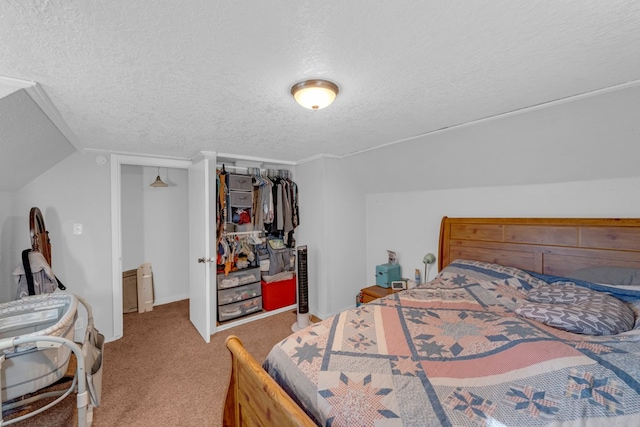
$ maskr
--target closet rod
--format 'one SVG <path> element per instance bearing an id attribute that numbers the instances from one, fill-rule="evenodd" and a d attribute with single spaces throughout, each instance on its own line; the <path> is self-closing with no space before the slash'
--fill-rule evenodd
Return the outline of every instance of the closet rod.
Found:
<path id="1" fill-rule="evenodd" d="M 224 164 L 216 164 L 216 168 L 218 169 L 222 169 L 223 165 L 225 169 L 243 170 L 254 169 L 253 167 L 241 166 L 230 165 Z M 262 168 L 261 171 L 263 170 Z"/>
<path id="2" fill-rule="evenodd" d="M 263 173 L 267 173 L 267 176 L 275 176 L 272 173 L 279 177 L 288 178 L 292 177 L 292 171 L 287 169 L 262 168 L 259 168 L 261 174 Z M 240 170 L 247 171 L 258 169 L 257 167 L 253 167 L 239 166 L 223 164 L 217 164 L 216 167 L 218 169 L 222 169 L 224 165 L 225 170 L 232 169 L 236 170 L 236 171 Z"/>

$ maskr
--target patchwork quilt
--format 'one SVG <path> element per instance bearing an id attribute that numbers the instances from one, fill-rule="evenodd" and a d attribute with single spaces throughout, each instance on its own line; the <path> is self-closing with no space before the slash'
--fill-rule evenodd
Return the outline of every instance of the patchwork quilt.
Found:
<path id="1" fill-rule="evenodd" d="M 515 314 L 515 307 L 530 302 L 526 296 L 530 290 L 550 285 L 542 278 L 518 269 L 474 261 L 458 260 L 446 268 L 431 282 L 343 312 L 291 335 L 272 349 L 264 364 L 267 371 L 320 426 L 583 426 L 587 425 L 640 426 L 640 328 L 638 320 L 640 291 L 625 291 L 625 303 L 634 311 L 635 323 L 631 330 L 613 335 L 587 335 L 570 332 Z"/>

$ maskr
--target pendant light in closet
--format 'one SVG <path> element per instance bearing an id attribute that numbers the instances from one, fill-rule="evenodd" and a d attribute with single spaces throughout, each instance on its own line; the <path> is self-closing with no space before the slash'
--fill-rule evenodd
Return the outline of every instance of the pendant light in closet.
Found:
<path id="1" fill-rule="evenodd" d="M 167 184 L 161 180 L 159 173 L 159 166 L 158 169 L 158 174 L 155 181 L 149 185 L 152 187 L 168 187 L 168 184 Z"/>

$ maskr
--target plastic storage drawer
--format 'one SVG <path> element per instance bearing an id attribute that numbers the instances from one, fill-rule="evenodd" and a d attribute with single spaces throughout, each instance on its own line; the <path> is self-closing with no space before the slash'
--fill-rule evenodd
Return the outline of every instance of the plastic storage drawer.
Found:
<path id="1" fill-rule="evenodd" d="M 258 282 L 252 284 L 218 291 L 218 305 L 221 305 L 233 303 L 256 297 L 261 295 L 261 284 Z"/>
<path id="2" fill-rule="evenodd" d="M 225 276 L 224 274 L 217 274 L 217 289 L 226 289 L 244 285 L 260 281 L 261 277 L 259 266 L 254 268 L 234 271 Z"/>
<path id="3" fill-rule="evenodd" d="M 260 297 L 253 298 L 235 303 L 219 306 L 218 309 L 218 320 L 222 322 L 247 315 L 253 313 L 258 312 L 262 310 L 262 298 Z"/>

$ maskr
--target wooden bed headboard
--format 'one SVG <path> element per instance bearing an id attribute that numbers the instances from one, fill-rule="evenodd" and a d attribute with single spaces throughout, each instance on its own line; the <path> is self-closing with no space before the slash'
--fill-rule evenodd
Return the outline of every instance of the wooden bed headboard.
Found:
<path id="1" fill-rule="evenodd" d="M 443 217 L 441 224 L 438 261 L 440 270 L 456 259 L 468 259 L 496 263 L 546 274 L 562 276 L 577 269 L 592 266 L 622 266 L 640 268 L 640 219 L 500 218 L 453 218 Z M 306 414 L 262 368 L 244 348 L 237 337 L 228 337 L 226 343 L 232 355 L 232 368 L 230 384 L 225 404 L 223 426 L 279 425 L 284 426 L 315 426 L 314 422 Z"/>
<path id="2" fill-rule="evenodd" d="M 469 259 L 500 264 L 551 275 L 563 276 L 580 268 L 596 266 L 616 266 L 640 268 L 640 219 L 558 218 L 453 218 L 443 217 L 440 232 L 438 266 L 440 270 L 456 259 Z"/>

